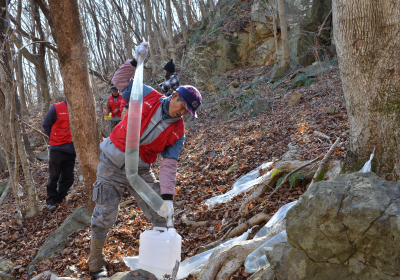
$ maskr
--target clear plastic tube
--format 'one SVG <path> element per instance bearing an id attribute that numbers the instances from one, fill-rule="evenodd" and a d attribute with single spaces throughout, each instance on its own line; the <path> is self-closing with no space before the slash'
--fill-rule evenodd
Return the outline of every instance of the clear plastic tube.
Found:
<path id="1" fill-rule="evenodd" d="M 138 175 L 139 150 L 140 140 L 140 134 L 142 110 L 143 94 L 143 58 L 139 55 L 130 97 L 127 133 L 125 157 L 125 169 L 127 178 L 130 184 L 148 205 L 156 211 L 167 210 L 169 214 L 167 221 L 167 227 L 173 227 L 172 216 L 172 210 L 154 190 Z"/>
<path id="2" fill-rule="evenodd" d="M 250 254 L 247 257 L 245 261 L 245 272 L 248 273 L 253 273 L 257 271 L 262 268 L 267 267 L 269 264 L 266 254 L 267 251 L 272 249 L 274 245 L 282 242 L 287 241 L 287 237 L 286 230 L 284 230 L 284 231 L 273 237 L 267 241 L 262 245 Z"/>

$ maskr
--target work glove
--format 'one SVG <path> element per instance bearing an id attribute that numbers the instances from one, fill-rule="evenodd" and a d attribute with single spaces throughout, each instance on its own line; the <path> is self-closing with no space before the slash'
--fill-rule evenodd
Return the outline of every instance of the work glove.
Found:
<path id="1" fill-rule="evenodd" d="M 139 55 L 142 59 L 143 62 L 147 56 L 148 52 L 148 45 L 150 45 L 146 42 L 142 42 L 137 48 L 136 51 L 136 55 L 135 59 L 138 63 L 139 61 Z"/>
<path id="2" fill-rule="evenodd" d="M 169 215 L 168 210 L 161 210 L 157 212 L 158 215 L 162 217 L 167 219 L 169 217 L 173 217 L 174 210 L 173 205 L 173 201 L 169 200 L 165 200 L 164 202 L 171 208 L 171 212 Z"/>

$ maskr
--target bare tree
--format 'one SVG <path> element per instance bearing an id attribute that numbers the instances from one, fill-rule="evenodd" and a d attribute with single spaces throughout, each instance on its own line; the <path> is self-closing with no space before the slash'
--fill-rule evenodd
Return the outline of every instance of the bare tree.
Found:
<path id="1" fill-rule="evenodd" d="M 284 67 L 290 67 L 289 52 L 289 45 L 288 32 L 284 4 L 284 0 L 277 0 L 278 4 L 279 17 L 280 21 L 281 32 L 282 46 L 282 51 L 283 55 L 282 64 L 280 64 Z"/>
<path id="2" fill-rule="evenodd" d="M 51 13 L 54 24 L 54 31 L 57 37 L 56 42 L 59 49 L 59 59 L 60 69 L 63 79 L 66 94 L 71 125 L 71 131 L 82 173 L 87 191 L 87 209 L 92 210 L 94 205 L 91 199 L 91 195 L 93 190 L 93 184 L 96 179 L 96 173 L 100 151 L 99 144 L 100 140 L 99 131 L 97 124 L 94 99 L 89 80 L 89 73 L 86 47 L 84 44 L 83 33 L 79 16 L 79 12 L 77 0 L 50 0 L 49 3 Z"/>
<path id="3" fill-rule="evenodd" d="M 156 75 L 157 70 L 156 65 L 154 48 L 153 46 L 154 38 L 151 26 L 152 19 L 152 15 L 151 6 L 150 0 L 146 0 L 145 3 L 145 9 L 146 23 L 146 27 L 147 33 L 149 40 L 150 44 L 149 47 L 151 60 L 152 66 L 152 77 L 154 78 Z"/>
<path id="4" fill-rule="evenodd" d="M 171 9 L 171 5 L 170 0 L 166 0 L 166 4 L 167 22 L 168 37 L 169 45 L 169 51 L 171 54 L 172 58 L 176 61 L 176 59 L 175 46 L 173 40 L 172 21 L 171 16 L 172 12 Z"/>

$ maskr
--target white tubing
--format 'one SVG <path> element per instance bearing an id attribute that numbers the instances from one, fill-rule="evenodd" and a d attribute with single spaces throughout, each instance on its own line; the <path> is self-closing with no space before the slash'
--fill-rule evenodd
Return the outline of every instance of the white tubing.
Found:
<path id="1" fill-rule="evenodd" d="M 140 142 L 141 117 L 142 115 L 143 89 L 143 58 L 139 56 L 136 70 L 130 96 L 128 119 L 126 144 L 125 159 L 125 169 L 127 178 L 130 184 L 146 203 L 157 212 L 161 210 L 167 210 L 169 214 L 167 221 L 167 227 L 173 227 L 172 216 L 172 210 L 156 192 L 138 175 L 139 150 Z"/>

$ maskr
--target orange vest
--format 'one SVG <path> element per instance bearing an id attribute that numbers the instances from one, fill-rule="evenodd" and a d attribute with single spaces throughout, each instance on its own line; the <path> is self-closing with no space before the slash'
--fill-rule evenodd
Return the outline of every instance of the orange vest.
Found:
<path id="1" fill-rule="evenodd" d="M 116 117 L 121 117 L 122 110 L 115 114 L 114 111 L 115 109 L 120 108 L 120 106 L 121 102 L 123 98 L 120 94 L 117 98 L 117 102 L 115 102 L 114 98 L 115 97 L 111 94 L 108 99 L 109 100 L 109 104 L 111 109 L 112 117 L 118 116 Z"/>
<path id="2" fill-rule="evenodd" d="M 56 103 L 54 104 L 57 116 L 57 120 L 56 121 L 52 126 L 50 136 L 50 145 L 55 146 L 56 146 L 72 142 L 72 138 L 71 134 L 68 110 L 67 104 L 63 101 L 62 102 Z"/>
<path id="3" fill-rule="evenodd" d="M 144 145 L 140 145 L 139 150 L 139 154 L 143 161 L 149 164 L 151 164 L 155 162 L 157 158 L 157 154 L 162 152 L 168 145 L 172 145 L 184 135 L 185 131 L 183 117 L 181 119 L 171 124 L 163 131 L 159 135 L 159 136 L 150 143 Z M 147 95 L 147 96 L 143 98 L 140 135 L 141 136 L 147 127 L 151 120 L 151 119 L 161 104 L 160 98 L 165 98 L 165 96 L 154 90 Z M 127 131 L 128 113 L 124 118 L 114 129 L 110 135 L 110 139 L 115 146 L 121 151 L 125 152 L 126 146 Z"/>

